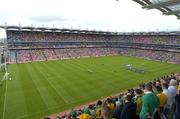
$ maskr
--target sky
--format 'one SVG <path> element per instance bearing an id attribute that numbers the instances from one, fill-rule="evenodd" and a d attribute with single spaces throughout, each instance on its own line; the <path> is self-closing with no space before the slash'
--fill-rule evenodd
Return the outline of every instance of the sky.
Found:
<path id="1" fill-rule="evenodd" d="M 120 32 L 158 31 L 171 31 L 180 30 L 180 21 L 174 16 L 163 16 L 161 11 L 155 10 L 148 10 L 142 9 L 142 6 L 135 2 L 131 0 L 72 0 L 0 0 L 1 5 L 0 10 L 0 25 L 4 25 L 6 23 L 9 25 L 14 25 L 29 26 L 33 25 L 35 27 L 41 26 L 52 27 L 54 26 L 60 28 L 84 29 L 93 30 L 111 31 Z M 0 38 L 5 36 L 5 32 L 0 28 Z"/>

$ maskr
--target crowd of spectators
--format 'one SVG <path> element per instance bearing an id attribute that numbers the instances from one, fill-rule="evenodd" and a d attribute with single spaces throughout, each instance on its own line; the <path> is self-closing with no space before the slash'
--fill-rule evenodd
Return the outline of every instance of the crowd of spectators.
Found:
<path id="1" fill-rule="evenodd" d="M 16 57 L 12 56 L 11 55 L 10 60 L 11 62 L 15 61 L 20 62 L 39 61 L 65 59 L 77 58 L 86 57 L 108 56 L 113 55 L 123 55 L 135 57 L 139 57 L 150 60 L 158 60 L 162 62 L 169 62 L 173 63 L 180 64 L 180 53 L 174 52 L 161 51 L 151 50 L 141 49 L 123 48 L 63 48 L 59 49 L 45 49 L 27 50 L 17 50 L 11 51 L 11 54 L 14 53 L 16 54 Z"/>
<path id="2" fill-rule="evenodd" d="M 151 82 L 144 84 L 140 84 L 139 87 L 133 88 L 134 89 L 129 89 L 125 92 L 123 92 L 118 95 L 109 97 L 105 99 L 99 100 L 95 103 L 90 104 L 79 109 L 73 109 L 70 111 L 62 114 L 56 117 L 56 119 L 180 119 L 180 72 L 167 76 L 161 77 L 156 79 Z M 46 117 L 46 119 L 51 119 L 50 117 Z"/>
<path id="3" fill-rule="evenodd" d="M 145 59 L 158 60 L 162 61 L 163 62 L 170 62 L 180 64 L 180 53 L 176 52 L 159 51 L 153 50 L 138 49 L 126 48 L 125 48 L 121 48 L 120 50 L 120 54 L 134 57 L 140 57 Z"/>
<path id="4" fill-rule="evenodd" d="M 64 48 L 66 49 L 48 49 L 30 50 L 17 50 L 13 51 L 17 54 L 17 62 L 21 62 L 36 61 L 52 60 L 55 59 L 68 59 L 72 58 L 89 57 L 104 56 L 113 55 L 117 55 L 118 53 L 118 49 L 114 48 L 68 48 L 70 49 Z"/>
<path id="5" fill-rule="evenodd" d="M 178 35 L 103 35 L 93 34 L 67 33 L 54 32 L 30 31 L 7 31 L 7 36 L 8 42 L 27 41 L 66 41 L 117 41 L 134 43 L 138 43 L 153 44 L 176 44 L 174 45 L 180 44 L 180 36 Z"/>
<path id="6" fill-rule="evenodd" d="M 167 62 L 171 62 L 180 64 L 180 53 L 164 51 L 150 50 L 136 49 L 132 49 L 135 47 L 140 48 L 144 47 L 148 47 L 150 46 L 134 45 L 132 46 L 132 43 L 138 43 L 149 44 L 154 44 L 157 46 L 152 46 L 152 48 L 161 50 L 161 47 L 157 44 L 169 45 L 173 46 L 168 46 L 166 50 L 171 50 L 171 47 L 180 44 L 180 35 L 108 35 L 96 34 L 74 33 L 68 33 L 54 32 L 32 31 L 19 31 L 7 30 L 7 40 L 10 45 L 9 46 L 11 54 L 14 52 L 16 53 L 16 62 L 23 62 L 32 61 L 45 60 L 60 59 L 73 58 L 77 58 L 87 56 L 94 56 L 116 55 L 119 53 L 130 56 L 141 57 L 147 59 L 158 60 Z M 14 61 L 14 56 L 10 57 L 10 61 Z M 128 47 L 134 47 L 132 48 L 121 48 L 119 46 Z M 125 42 L 127 43 L 118 45 L 120 40 L 120 42 Z M 27 41 L 37 42 L 35 43 L 28 43 Z M 26 43 L 18 44 L 23 41 L 26 41 Z M 111 48 L 109 47 L 118 47 L 120 48 Z M 69 41 L 67 42 L 61 42 L 59 41 Z M 129 42 L 131 45 L 127 46 Z M 105 47 L 103 48 L 96 48 L 98 47 Z M 44 42 L 38 42 L 42 40 Z M 54 41 L 51 44 L 50 41 Z M 16 42 L 17 44 L 12 45 Z M 20 50 L 16 50 L 16 48 L 19 49 Z M 163 47 L 163 49 L 167 47 Z M 82 42 L 84 43 L 77 43 Z M 88 48 L 93 47 L 95 48 Z M 177 49 L 172 49 L 175 50 Z"/>

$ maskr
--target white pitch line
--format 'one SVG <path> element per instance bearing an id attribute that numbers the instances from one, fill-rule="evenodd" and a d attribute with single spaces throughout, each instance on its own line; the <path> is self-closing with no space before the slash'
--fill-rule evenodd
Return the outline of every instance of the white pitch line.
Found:
<path id="1" fill-rule="evenodd" d="M 6 80 L 6 85 L 5 94 L 4 101 L 3 114 L 3 119 L 5 118 L 5 113 L 6 107 L 6 103 L 7 91 L 7 84 L 8 82 Z"/>
<path id="2" fill-rule="evenodd" d="M 48 82 L 50 85 L 56 92 L 67 104 L 69 104 L 71 103 L 67 100 L 61 95 L 59 93 L 56 88 L 52 85 L 48 78 L 43 76 Z"/>
<path id="3" fill-rule="evenodd" d="M 48 78 L 48 77 L 45 76 L 43 72 L 42 74 L 42 71 L 38 69 L 39 71 L 42 75 L 48 82 L 50 85 L 56 92 L 64 101 L 65 103 L 69 104 L 71 103 L 67 100 L 60 94 L 59 93 L 56 88 L 52 85 Z"/>

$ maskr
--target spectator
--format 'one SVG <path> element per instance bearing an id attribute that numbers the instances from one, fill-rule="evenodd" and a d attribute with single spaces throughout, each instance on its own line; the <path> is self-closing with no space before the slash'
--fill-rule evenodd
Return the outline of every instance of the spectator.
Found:
<path id="1" fill-rule="evenodd" d="M 158 109 L 159 105 L 159 102 L 157 97 L 152 91 L 152 86 L 149 84 L 148 83 L 145 87 L 145 95 L 143 96 L 142 105 L 142 109 L 140 113 L 140 118 L 143 119 L 148 119 L 148 118 L 153 116 L 153 114 L 157 107 Z"/>
<path id="2" fill-rule="evenodd" d="M 72 109 L 69 114 L 69 115 L 72 119 L 76 119 L 77 118 L 77 114 L 76 109 L 75 111 L 72 107 Z"/>
<path id="3" fill-rule="evenodd" d="M 113 112 L 115 108 L 115 104 L 111 101 L 113 100 L 109 98 L 107 100 L 107 106 L 110 110 L 110 114 L 112 118 L 112 116 Z"/>
<path id="4" fill-rule="evenodd" d="M 166 96 L 163 92 L 162 88 L 160 86 L 156 86 L 157 94 L 156 94 L 159 100 L 159 104 L 160 108 L 162 108 L 163 109 L 167 101 L 167 97 Z"/>
<path id="5" fill-rule="evenodd" d="M 116 106 L 115 110 L 114 108 L 113 116 L 112 117 L 116 119 L 120 119 L 123 107 L 123 104 L 121 103 L 117 103 Z"/>
<path id="6" fill-rule="evenodd" d="M 88 108 L 84 108 L 83 112 L 84 113 L 80 115 L 80 119 L 92 119 L 92 117 Z"/>
<path id="7" fill-rule="evenodd" d="M 136 119 L 137 118 L 136 113 L 136 103 L 135 105 L 132 101 L 132 96 L 128 94 L 124 96 L 125 98 L 124 103 L 121 114 L 120 119 Z"/>
<path id="8" fill-rule="evenodd" d="M 103 119 L 110 119 L 111 118 L 111 114 L 110 110 L 107 105 L 106 101 L 105 100 L 102 104 L 102 113 Z"/>
<path id="9" fill-rule="evenodd" d="M 95 110 L 96 114 L 96 118 L 99 119 L 103 119 L 102 114 L 102 102 L 103 101 L 99 100 L 96 105 L 96 109 Z"/>
<path id="10" fill-rule="evenodd" d="M 180 92 L 178 95 L 177 93 L 175 100 L 176 98 L 176 106 L 175 115 L 175 119 L 180 119 Z"/>
<path id="11" fill-rule="evenodd" d="M 136 108 L 137 106 L 136 111 L 136 113 L 139 118 L 140 111 L 141 113 L 142 105 L 142 97 L 143 93 L 141 89 L 135 89 L 134 93 L 135 92 L 134 102 L 136 103 Z"/>

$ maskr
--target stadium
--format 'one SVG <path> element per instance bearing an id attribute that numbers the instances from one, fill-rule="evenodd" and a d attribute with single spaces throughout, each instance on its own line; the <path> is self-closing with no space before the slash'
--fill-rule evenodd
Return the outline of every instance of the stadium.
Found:
<path id="1" fill-rule="evenodd" d="M 0 85 L 0 118 L 3 119 L 180 119 L 180 84 L 180 31 L 153 31 L 131 32 L 121 32 L 72 28 L 44 27 L 33 26 L 9 25 L 5 24 L 0 26 L 0 28 L 5 30 L 6 36 L 0 50 L 1 56 L 1 69 L 0 74 L 1 78 Z M 141 5 L 143 9 L 156 9 L 161 11 L 165 15 L 175 15 L 179 20 L 180 16 L 180 4 L 179 0 L 132 0 L 137 5 Z"/>

